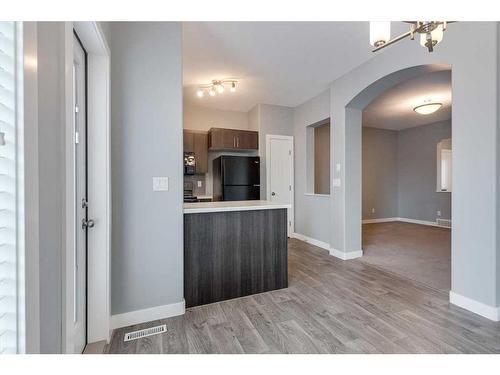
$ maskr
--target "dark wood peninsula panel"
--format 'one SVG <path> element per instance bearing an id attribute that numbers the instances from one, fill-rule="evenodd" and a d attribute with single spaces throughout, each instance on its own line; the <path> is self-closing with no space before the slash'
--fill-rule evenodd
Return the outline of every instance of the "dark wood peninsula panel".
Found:
<path id="1" fill-rule="evenodd" d="M 288 287 L 287 246 L 287 209 L 281 209 L 196 213 L 184 214 L 184 294 L 187 307 L 191 307 L 263 292 Z"/>

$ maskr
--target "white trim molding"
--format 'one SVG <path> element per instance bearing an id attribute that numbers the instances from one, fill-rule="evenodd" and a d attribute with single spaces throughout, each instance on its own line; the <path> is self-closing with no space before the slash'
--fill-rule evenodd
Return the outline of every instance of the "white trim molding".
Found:
<path id="1" fill-rule="evenodd" d="M 500 321 L 500 307 L 496 307 L 487 305 L 483 303 L 469 298 L 456 293 L 450 290 L 449 296 L 449 300 L 451 304 L 455 305 L 470 311 L 493 321 Z"/>
<path id="2" fill-rule="evenodd" d="M 330 255 L 343 260 L 349 260 L 357 258 L 362 257 L 363 253 L 363 250 L 356 251 L 344 252 L 330 247 L 328 243 L 306 236 L 302 234 L 296 233 L 292 233 L 289 237 L 294 238 L 329 251 Z"/>
<path id="3" fill-rule="evenodd" d="M 94 229 L 88 233 L 87 276 L 87 344 L 104 340 L 109 342 L 111 329 L 111 254 L 111 215 L 110 120 L 110 50 L 99 22 L 85 22 L 64 22 L 64 94 L 66 129 L 72 129 L 74 111 L 72 101 L 73 84 L 72 75 L 74 30 L 77 33 L 87 53 L 87 73 L 88 87 L 87 98 L 88 114 L 87 118 L 88 150 L 88 199 L 91 203 L 88 214 L 96 223 Z M 73 245 L 75 236 L 74 209 L 73 161 L 74 147 L 73 132 L 68 130 L 65 135 L 65 153 L 66 175 L 65 214 L 66 220 L 63 283 L 63 306 L 65 310 L 63 317 L 63 353 L 74 353 L 73 311 L 74 307 L 73 284 Z"/>
<path id="4" fill-rule="evenodd" d="M 310 244 L 324 249 L 330 251 L 330 247 L 328 243 L 309 237 L 302 234 L 296 233 L 291 233 L 290 236 L 291 238 L 295 238 L 302 241 Z"/>
<path id="5" fill-rule="evenodd" d="M 346 252 L 337 249 L 331 248 L 329 249 L 330 255 L 343 260 L 350 260 L 362 257 L 363 255 L 363 250 L 350 251 Z"/>
<path id="6" fill-rule="evenodd" d="M 184 299 L 180 302 L 174 303 L 166 305 L 158 306 L 141 310 L 132 311 L 127 313 L 117 314 L 111 316 L 111 329 L 116 329 L 133 325 L 171 317 L 185 314 L 185 303 Z"/>
<path id="7" fill-rule="evenodd" d="M 382 218 L 370 219 L 362 220 L 362 224 L 383 223 L 386 222 L 390 222 L 399 221 L 399 218 L 395 217 L 390 217 L 392 218 Z"/>
<path id="8" fill-rule="evenodd" d="M 450 229 L 452 228 L 446 226 L 440 225 L 436 222 L 420 220 L 406 218 L 398 217 L 392 217 L 390 218 L 384 218 L 370 219 L 362 220 L 362 224 L 382 223 L 387 222 L 403 222 L 422 225 L 432 226 L 442 228 Z"/>

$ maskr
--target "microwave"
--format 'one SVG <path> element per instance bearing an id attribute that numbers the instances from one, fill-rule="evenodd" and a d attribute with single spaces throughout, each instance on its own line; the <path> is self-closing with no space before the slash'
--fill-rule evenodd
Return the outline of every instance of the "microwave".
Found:
<path id="1" fill-rule="evenodd" d="M 184 155 L 184 174 L 187 175 L 194 175 L 196 171 L 196 161 L 195 154 L 192 152 L 185 152 Z"/>

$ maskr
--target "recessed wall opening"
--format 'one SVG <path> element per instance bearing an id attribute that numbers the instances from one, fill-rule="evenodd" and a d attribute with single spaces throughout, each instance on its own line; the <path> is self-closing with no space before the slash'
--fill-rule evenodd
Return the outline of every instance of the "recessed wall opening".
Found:
<path id="1" fill-rule="evenodd" d="M 330 119 L 328 118 L 311 125 L 306 128 L 306 139 L 307 177 L 306 193 L 317 195 L 330 195 Z"/>
<path id="2" fill-rule="evenodd" d="M 451 93 L 451 68 L 423 73 L 401 82 L 382 92 L 362 110 L 362 233 L 363 261 L 389 270 L 446 292 L 451 289 L 451 229 L 452 158 Z"/>

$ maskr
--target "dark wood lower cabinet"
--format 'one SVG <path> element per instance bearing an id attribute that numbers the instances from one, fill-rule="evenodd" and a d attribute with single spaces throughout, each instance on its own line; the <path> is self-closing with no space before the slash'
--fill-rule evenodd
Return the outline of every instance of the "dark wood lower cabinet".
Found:
<path id="1" fill-rule="evenodd" d="M 288 283 L 287 230 L 287 216 L 286 209 L 269 209 L 261 210 L 184 214 L 184 294 L 187 307 L 196 306 L 287 287 Z"/>

